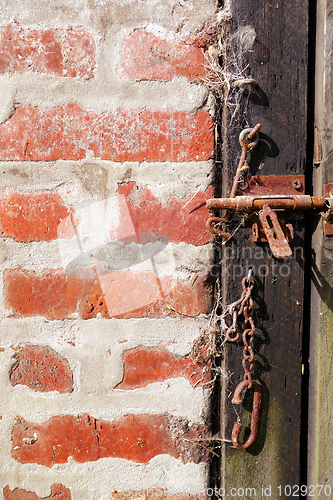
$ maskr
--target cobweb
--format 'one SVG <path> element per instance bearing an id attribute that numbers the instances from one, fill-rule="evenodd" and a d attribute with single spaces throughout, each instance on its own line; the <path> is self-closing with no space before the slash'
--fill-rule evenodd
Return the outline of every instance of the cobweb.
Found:
<path id="1" fill-rule="evenodd" d="M 229 109 L 229 122 L 228 126 L 231 127 L 236 116 L 240 110 L 242 101 L 246 100 L 251 92 L 252 88 L 257 85 L 256 80 L 251 77 L 250 70 L 250 66 L 246 63 L 244 55 L 252 49 L 256 37 L 256 33 L 253 27 L 249 26 L 240 27 L 233 33 L 233 21 L 231 13 L 228 7 L 219 10 L 215 19 L 215 25 L 210 27 L 213 34 L 213 42 L 208 49 L 206 53 L 206 69 L 207 73 L 205 77 L 202 81 L 221 103 L 225 107 Z"/>
<path id="2" fill-rule="evenodd" d="M 218 11 L 207 27 L 212 38 L 208 49 L 205 54 L 206 62 L 205 68 L 206 72 L 202 82 L 216 98 L 215 129 L 216 155 L 216 179 L 220 184 L 217 193 L 221 186 L 230 186 L 237 169 L 237 165 L 241 154 L 241 148 L 238 141 L 238 135 L 245 128 L 252 128 L 254 124 L 248 122 L 247 114 L 249 101 L 251 94 L 256 94 L 257 81 L 251 76 L 251 68 L 247 61 L 249 54 L 253 49 L 257 34 L 251 25 L 236 27 L 228 5 Z M 232 218 L 231 227 L 226 230 L 233 235 L 243 224 L 249 215 L 245 212 L 240 212 Z M 244 163 L 246 167 L 246 181 L 250 179 L 251 175 L 248 163 Z M 241 183 L 245 180 L 241 177 Z M 222 245 L 227 242 L 223 240 Z"/>

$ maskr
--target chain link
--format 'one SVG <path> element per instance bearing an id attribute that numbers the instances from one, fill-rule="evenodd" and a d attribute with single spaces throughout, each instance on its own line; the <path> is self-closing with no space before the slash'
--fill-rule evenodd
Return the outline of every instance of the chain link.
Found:
<path id="1" fill-rule="evenodd" d="M 254 366 L 254 353 L 252 345 L 255 331 L 255 326 L 253 318 L 253 300 L 251 295 L 254 287 L 254 280 L 250 271 L 248 275 L 242 279 L 242 295 L 238 300 L 228 306 L 225 313 L 221 316 L 225 324 L 225 319 L 229 316 L 232 320 L 231 326 L 227 327 L 225 331 L 225 337 L 227 341 L 235 342 L 239 340 L 241 333 L 244 346 L 242 364 L 244 371 L 244 379 L 252 383 L 252 377 L 251 372 Z M 243 317 L 243 322 L 239 321 Z"/>

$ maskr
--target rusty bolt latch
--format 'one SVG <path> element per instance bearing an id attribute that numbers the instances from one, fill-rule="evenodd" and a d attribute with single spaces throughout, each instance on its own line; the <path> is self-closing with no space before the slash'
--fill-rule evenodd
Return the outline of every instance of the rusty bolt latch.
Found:
<path id="1" fill-rule="evenodd" d="M 293 255 L 288 242 L 293 238 L 293 230 L 290 224 L 282 228 L 277 216 L 277 211 L 289 210 L 290 211 L 315 209 L 325 213 L 326 226 L 333 224 L 333 197 L 315 197 L 299 193 L 304 192 L 304 182 L 294 176 L 272 176 L 268 191 L 262 179 L 267 180 L 270 176 L 256 177 L 257 182 L 253 190 L 253 194 L 236 196 L 239 185 L 242 180 L 242 174 L 247 166 L 246 155 L 258 142 L 258 132 L 260 128 L 260 123 L 252 129 L 247 129 L 240 134 L 240 142 L 242 146 L 242 153 L 233 183 L 229 198 L 211 199 L 206 201 L 207 208 L 213 212 L 225 209 L 227 214 L 221 218 L 215 216 L 208 219 L 205 226 L 212 232 L 227 239 L 231 238 L 231 234 L 216 227 L 216 224 L 230 221 L 234 212 L 253 214 L 258 213 L 260 224 L 256 223 L 253 227 L 253 241 L 267 241 L 275 258 L 283 258 Z M 272 186 L 273 180 L 280 180 L 281 194 L 277 187 Z M 325 228 L 325 234 L 333 234 L 333 229 L 331 233 Z M 294 179 L 291 182 L 285 179 L 289 177 Z"/>

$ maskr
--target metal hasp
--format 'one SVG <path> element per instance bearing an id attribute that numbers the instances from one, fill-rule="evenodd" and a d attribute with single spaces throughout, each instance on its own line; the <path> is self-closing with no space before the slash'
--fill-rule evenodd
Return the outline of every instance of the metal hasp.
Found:
<path id="1" fill-rule="evenodd" d="M 285 235 L 280 224 L 276 214 L 269 205 L 265 204 L 262 209 L 259 213 L 259 219 L 268 242 L 274 256 L 281 258 L 291 256 L 292 252 Z"/>
<path id="2" fill-rule="evenodd" d="M 325 192 L 326 197 L 315 197 L 304 194 L 304 176 L 257 176 L 251 177 L 247 180 L 243 173 L 248 172 L 246 160 L 247 153 L 258 144 L 260 124 L 251 129 L 246 129 L 240 135 L 240 143 L 242 147 L 242 155 L 238 166 L 229 198 L 209 199 L 206 203 L 207 208 L 213 212 L 226 209 L 225 216 L 221 218 L 215 215 L 209 218 L 206 223 L 207 229 L 213 233 L 228 239 L 232 237 L 231 234 L 216 227 L 219 223 L 231 221 L 233 213 L 239 212 L 258 215 L 258 220 L 253 227 L 253 241 L 260 242 L 267 241 L 274 256 L 280 259 L 293 255 L 288 242 L 293 239 L 293 227 L 289 224 L 281 226 L 276 212 L 314 209 L 326 213 L 326 219 L 325 234 L 333 234 L 333 198 L 330 189 L 330 194 Z"/>

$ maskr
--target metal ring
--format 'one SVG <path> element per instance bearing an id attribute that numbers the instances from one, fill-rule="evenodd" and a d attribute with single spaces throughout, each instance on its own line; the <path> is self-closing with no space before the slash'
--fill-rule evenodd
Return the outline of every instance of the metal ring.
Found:
<path id="1" fill-rule="evenodd" d="M 247 137 L 246 136 L 254 129 L 252 128 L 247 128 L 242 131 L 241 132 L 239 136 L 239 141 L 242 146 Z M 247 144 L 248 151 L 250 149 L 251 149 L 257 145 L 259 141 L 259 133 L 257 132 L 254 136 L 249 144 Z"/>

